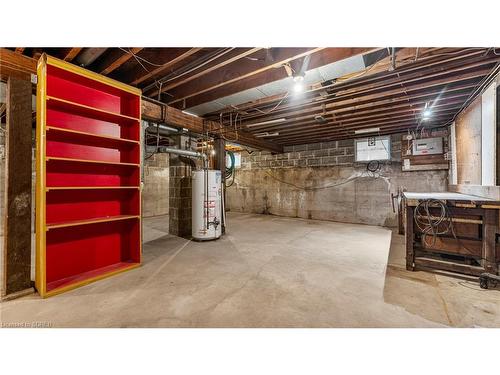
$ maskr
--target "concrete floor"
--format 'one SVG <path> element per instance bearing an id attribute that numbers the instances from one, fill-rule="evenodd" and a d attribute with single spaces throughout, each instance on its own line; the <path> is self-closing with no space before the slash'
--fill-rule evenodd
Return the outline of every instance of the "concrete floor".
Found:
<path id="1" fill-rule="evenodd" d="M 404 242 L 402 236 L 395 235 L 387 228 L 260 215 L 228 214 L 228 233 L 222 240 L 200 243 L 166 235 L 167 217 L 144 219 L 144 263 L 142 267 L 45 300 L 34 295 L 0 304 L 0 319 L 4 327 L 21 324 L 61 327 L 445 327 L 500 327 L 500 290 L 482 290 L 473 281 L 425 272 L 407 272 L 404 268 Z"/>

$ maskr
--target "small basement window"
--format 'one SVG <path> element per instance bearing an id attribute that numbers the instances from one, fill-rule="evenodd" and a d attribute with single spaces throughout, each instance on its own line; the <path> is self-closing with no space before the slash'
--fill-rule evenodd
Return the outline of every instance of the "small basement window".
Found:
<path id="1" fill-rule="evenodd" d="M 368 162 L 373 160 L 377 160 L 381 161 L 386 160 L 390 160 L 391 153 L 390 150 L 390 136 L 382 136 L 378 137 L 372 137 L 361 139 L 355 139 L 355 162 Z"/>

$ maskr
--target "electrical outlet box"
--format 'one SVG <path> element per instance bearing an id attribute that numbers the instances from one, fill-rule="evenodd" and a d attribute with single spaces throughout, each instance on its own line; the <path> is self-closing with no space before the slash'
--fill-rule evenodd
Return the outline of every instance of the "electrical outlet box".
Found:
<path id="1" fill-rule="evenodd" d="M 413 144 L 412 148 L 413 156 L 425 155 L 442 154 L 443 152 L 443 137 L 437 137 L 435 138 L 426 138 L 413 140 Z"/>

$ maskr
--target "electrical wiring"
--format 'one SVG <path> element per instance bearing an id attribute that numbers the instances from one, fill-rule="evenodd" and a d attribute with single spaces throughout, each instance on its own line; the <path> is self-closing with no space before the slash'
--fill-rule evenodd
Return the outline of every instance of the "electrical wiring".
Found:
<path id="1" fill-rule="evenodd" d="M 438 236 L 441 235 L 451 234 L 458 244 L 471 253 L 475 253 L 465 245 L 456 234 L 452 218 L 448 206 L 440 200 L 434 199 L 425 199 L 418 203 L 414 210 L 414 222 L 423 235 L 422 240 L 426 246 L 432 248 L 436 243 Z M 437 214 L 431 214 L 431 208 L 436 208 L 440 210 Z M 432 242 L 429 244 L 426 239 L 430 236 L 432 236 Z"/>
<path id="2" fill-rule="evenodd" d="M 229 52 L 235 48 L 228 48 L 219 53 L 200 63 L 187 70 L 177 74 L 173 72 L 171 77 L 169 76 L 163 78 L 158 82 L 165 83 L 169 82 L 171 81 L 182 77 L 196 70 L 221 57 L 225 54 Z M 148 91 L 152 86 L 151 84 L 143 89 L 143 91 Z"/>
<path id="3" fill-rule="evenodd" d="M 466 109 L 475 98 L 482 93 L 482 92 L 493 80 L 500 71 L 500 61 L 494 67 L 491 72 L 480 81 L 475 87 L 474 91 L 469 95 L 460 108 L 455 114 L 452 119 L 442 125 L 444 126 L 449 125 L 455 121 L 457 117 L 462 111 Z"/>
<path id="4" fill-rule="evenodd" d="M 156 67 L 160 67 L 164 65 L 165 64 L 156 64 L 149 61 L 141 57 L 129 50 L 123 49 L 125 48 L 117 47 L 121 50 L 133 56 L 137 60 L 141 60 L 150 65 Z"/>
<path id="5" fill-rule="evenodd" d="M 276 110 L 289 95 L 289 91 L 285 93 L 285 94 L 277 104 L 273 108 L 268 111 L 263 111 L 257 108 L 253 108 L 257 111 L 262 114 L 264 114 L 266 115 L 271 113 Z"/>
<path id="6" fill-rule="evenodd" d="M 343 181 L 338 183 L 317 187 L 308 187 L 300 186 L 295 184 L 278 178 L 268 171 L 265 171 L 266 174 L 277 181 L 282 183 L 288 185 L 292 186 L 300 190 L 309 191 L 314 191 L 327 189 L 336 187 L 341 186 L 359 179 L 364 178 L 382 178 L 382 176 L 378 174 L 368 172 L 363 172 L 359 175 L 352 177 L 350 177 Z"/>

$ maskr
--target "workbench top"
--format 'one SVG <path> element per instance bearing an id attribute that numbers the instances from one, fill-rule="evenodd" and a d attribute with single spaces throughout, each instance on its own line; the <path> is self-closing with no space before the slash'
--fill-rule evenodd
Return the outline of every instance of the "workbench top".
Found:
<path id="1" fill-rule="evenodd" d="M 441 200 L 468 201 L 483 202 L 491 202 L 495 201 L 489 198 L 472 195 L 459 193 L 455 192 L 403 192 L 405 199 L 418 200 L 432 199 Z"/>

